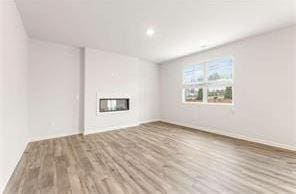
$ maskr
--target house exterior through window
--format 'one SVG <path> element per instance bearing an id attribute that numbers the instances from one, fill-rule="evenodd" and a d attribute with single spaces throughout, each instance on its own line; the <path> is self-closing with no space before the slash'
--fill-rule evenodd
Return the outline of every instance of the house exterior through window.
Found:
<path id="1" fill-rule="evenodd" d="M 215 60 L 206 62 L 199 64 L 187 66 L 183 69 L 183 102 L 209 103 L 220 104 L 233 104 L 233 57 Z"/>

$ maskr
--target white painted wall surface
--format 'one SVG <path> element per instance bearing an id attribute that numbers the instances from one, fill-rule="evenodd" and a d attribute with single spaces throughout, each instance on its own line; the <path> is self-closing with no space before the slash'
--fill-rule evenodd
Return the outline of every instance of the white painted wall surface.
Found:
<path id="1" fill-rule="evenodd" d="M 162 64 L 160 68 L 161 80 L 161 118 L 166 121 L 224 134 L 258 141 L 275 145 L 280 145 L 292 148 L 296 147 L 295 109 L 296 109 L 295 87 L 296 81 L 296 63 L 295 59 L 296 51 L 296 26 L 253 37 L 230 44 L 201 53 L 184 57 L 180 59 Z M 186 104 L 182 103 L 182 68 L 187 65 L 195 64 L 213 59 L 221 58 L 227 56 L 234 56 L 234 106 Z"/>
<path id="2" fill-rule="evenodd" d="M 57 44 L 35 40 L 30 40 L 29 49 L 30 49 L 29 58 L 29 131 L 31 140 L 42 139 L 80 133 L 82 129 L 80 127 L 81 118 L 80 110 L 81 108 L 79 99 L 81 98 L 80 87 L 81 78 L 80 71 L 81 69 L 80 52 L 79 48 Z"/>
<path id="3" fill-rule="evenodd" d="M 142 61 L 136 58 L 130 57 L 123 55 L 91 49 L 86 49 L 85 52 L 85 133 L 89 133 L 113 129 L 130 126 L 138 125 L 140 121 L 149 121 L 158 118 L 158 83 L 157 85 L 158 72 L 157 65 Z M 96 114 L 96 98 L 97 92 L 100 97 L 130 97 L 130 110 L 123 112 L 113 112 Z M 147 80 L 156 78 L 157 79 L 150 82 Z M 147 108 L 148 105 L 154 105 L 151 107 Z"/>
<path id="4" fill-rule="evenodd" d="M 28 39 L 21 18 L 13 0 L 0 1 L 0 193 L 2 193 L 7 182 L 18 162 L 27 144 L 27 65 Z"/>
<path id="5" fill-rule="evenodd" d="M 139 91 L 139 117 L 138 119 L 140 123 L 144 123 L 146 122 L 159 120 L 160 117 L 159 112 L 160 112 L 159 107 L 160 103 L 159 78 L 159 66 L 160 65 L 149 62 L 141 60 L 139 60 L 139 71 L 138 75 Z"/>

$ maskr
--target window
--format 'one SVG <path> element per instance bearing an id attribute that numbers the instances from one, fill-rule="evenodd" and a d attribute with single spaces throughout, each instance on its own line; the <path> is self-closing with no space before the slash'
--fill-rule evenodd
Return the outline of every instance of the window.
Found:
<path id="1" fill-rule="evenodd" d="M 203 102 L 203 88 L 186 88 L 185 91 L 185 101 L 190 102 Z"/>
<path id="2" fill-rule="evenodd" d="M 215 60 L 204 63 L 189 66 L 183 69 L 183 101 L 186 102 L 212 103 L 233 104 L 233 62 L 232 58 L 223 59 Z"/>

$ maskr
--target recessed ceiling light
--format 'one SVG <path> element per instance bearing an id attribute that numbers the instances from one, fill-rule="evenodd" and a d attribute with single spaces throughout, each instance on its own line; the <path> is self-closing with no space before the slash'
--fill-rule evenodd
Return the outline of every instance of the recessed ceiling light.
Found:
<path id="1" fill-rule="evenodd" d="M 152 37 L 153 36 L 155 32 L 153 28 L 148 28 L 146 32 L 146 35 L 150 37 Z"/>

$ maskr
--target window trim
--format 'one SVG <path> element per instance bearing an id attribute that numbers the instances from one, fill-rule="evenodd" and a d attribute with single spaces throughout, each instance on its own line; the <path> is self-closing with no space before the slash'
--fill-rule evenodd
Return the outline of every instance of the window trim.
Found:
<path id="1" fill-rule="evenodd" d="M 235 78 L 234 71 L 235 65 L 235 61 L 233 56 L 228 56 L 230 57 L 225 57 L 217 58 L 206 60 L 205 61 L 190 65 L 186 65 L 182 67 L 182 93 L 181 91 L 182 97 L 182 103 L 185 104 L 204 105 L 208 105 L 213 106 L 211 105 L 226 106 L 234 106 L 235 96 L 234 82 Z M 210 62 L 218 60 L 223 60 L 226 59 L 231 59 L 232 63 L 232 83 L 228 82 L 230 83 L 224 82 L 226 83 L 216 84 L 220 86 L 226 86 L 224 87 L 231 86 L 232 88 L 232 102 L 230 103 L 216 103 L 208 102 L 208 89 L 210 85 L 207 79 L 207 64 Z M 203 84 L 185 84 L 184 81 L 183 77 L 184 73 L 184 69 L 195 65 L 203 65 L 204 67 L 204 80 Z M 188 88 L 198 88 L 198 86 L 201 87 L 203 87 L 203 101 L 201 102 L 191 102 L 185 101 L 185 89 Z"/>

